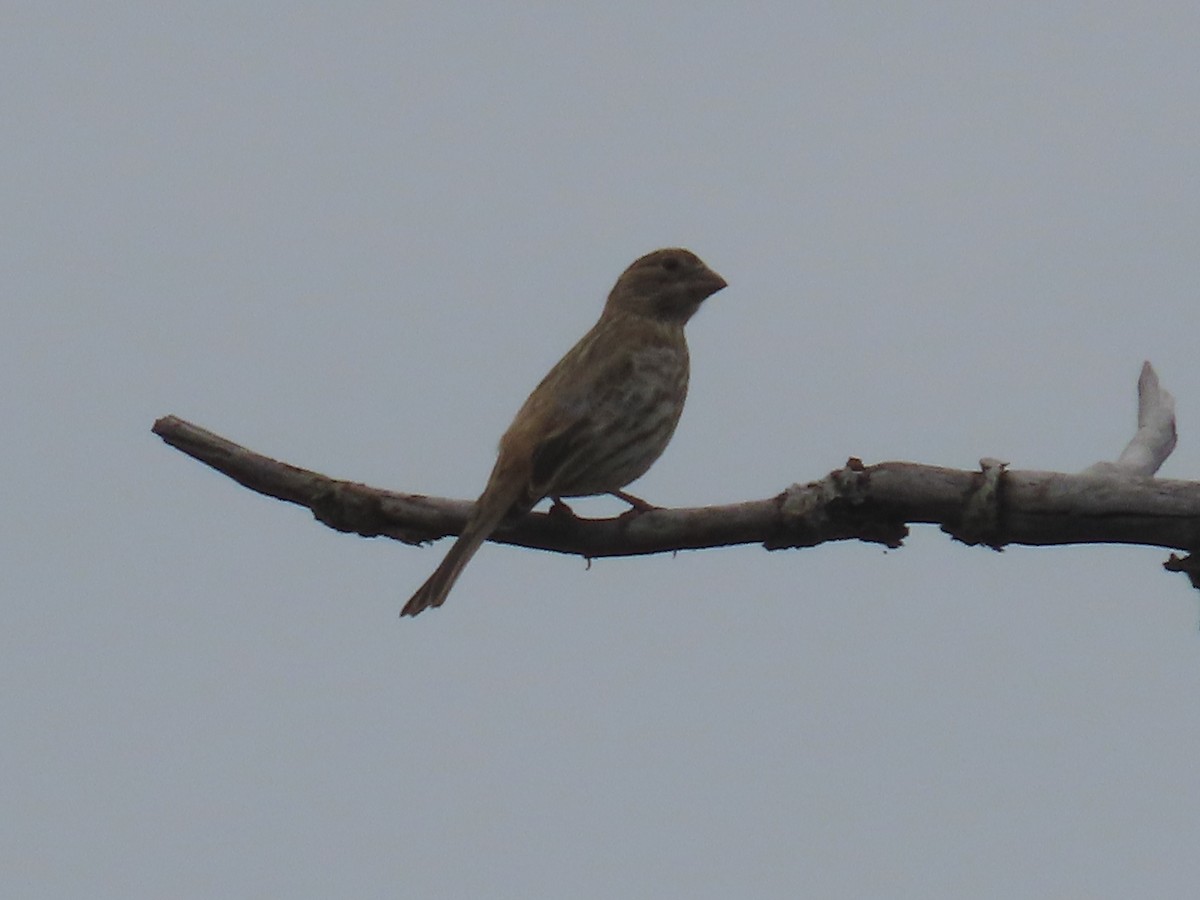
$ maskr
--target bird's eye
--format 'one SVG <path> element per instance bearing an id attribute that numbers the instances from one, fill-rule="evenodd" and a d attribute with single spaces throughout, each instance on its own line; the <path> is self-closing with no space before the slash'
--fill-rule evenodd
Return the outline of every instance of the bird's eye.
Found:
<path id="1" fill-rule="evenodd" d="M 666 271 L 672 272 L 678 270 L 681 261 L 676 257 L 668 257 L 662 260 L 661 265 Z"/>

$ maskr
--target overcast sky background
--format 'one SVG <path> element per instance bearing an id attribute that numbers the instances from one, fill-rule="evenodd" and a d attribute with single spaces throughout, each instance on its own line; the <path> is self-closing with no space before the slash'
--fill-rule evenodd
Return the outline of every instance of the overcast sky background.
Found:
<path id="1" fill-rule="evenodd" d="M 634 491 L 663 506 L 760 499 L 861 456 L 970 468 L 989 455 L 1023 468 L 1075 471 L 1118 454 L 1133 432 L 1138 368 L 1149 358 L 1178 401 L 1181 440 L 1162 477 L 1199 478 L 1200 6 L 1194 3 L 606 4 L 48 4 L 8 4 L 0 48 L 3 322 L 0 332 L 4 478 L 0 544 L 0 876 L 6 896 L 27 898 L 382 897 L 1191 897 L 1200 878 L 1200 607 L 1185 579 L 1161 571 L 1166 551 L 1119 547 L 977 550 L 922 528 L 897 552 L 855 543 L 770 554 L 756 547 L 599 562 L 487 545 L 441 610 L 400 622 L 397 611 L 446 551 L 334 534 L 302 510 L 253 494 L 164 445 L 148 431 L 156 417 L 174 413 L 273 457 L 381 487 L 468 499 L 483 486 L 498 437 L 531 387 L 594 320 L 616 275 L 638 255 L 665 244 L 691 247 L 731 283 L 691 323 L 691 398 L 671 448 Z M 582 515 L 611 515 L 622 506 L 604 499 L 575 504 Z"/>

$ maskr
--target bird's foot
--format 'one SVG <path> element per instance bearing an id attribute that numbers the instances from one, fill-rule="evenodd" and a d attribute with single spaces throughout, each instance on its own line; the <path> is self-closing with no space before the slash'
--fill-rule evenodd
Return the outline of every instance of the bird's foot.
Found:
<path id="1" fill-rule="evenodd" d="M 620 490 L 608 492 L 613 496 L 629 504 L 631 509 L 622 514 L 621 518 L 631 517 L 660 508 L 638 497 Z"/>
<path id="2" fill-rule="evenodd" d="M 552 504 L 548 512 L 551 517 L 565 517 L 574 520 L 578 518 L 571 508 L 559 497 L 552 497 Z"/>

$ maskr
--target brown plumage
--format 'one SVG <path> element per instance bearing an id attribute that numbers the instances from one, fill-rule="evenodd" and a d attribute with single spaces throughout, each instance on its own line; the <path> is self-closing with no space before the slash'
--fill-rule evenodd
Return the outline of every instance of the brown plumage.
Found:
<path id="1" fill-rule="evenodd" d="M 666 448 L 682 412 L 687 390 L 689 366 L 684 326 L 706 298 L 725 287 L 727 283 L 688 250 L 673 248 L 655 251 L 635 261 L 618 279 L 596 324 L 550 371 L 529 396 L 500 441 L 497 463 L 463 530 L 439 566 L 403 608 L 402 615 L 415 615 L 428 607 L 441 605 L 466 563 L 506 517 L 526 513 L 542 499 L 614 493 L 644 474 Z"/>

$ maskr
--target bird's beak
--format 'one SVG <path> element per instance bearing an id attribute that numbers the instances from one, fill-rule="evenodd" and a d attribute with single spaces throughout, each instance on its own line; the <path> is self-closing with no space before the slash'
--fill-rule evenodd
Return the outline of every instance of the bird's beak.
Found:
<path id="1" fill-rule="evenodd" d="M 709 289 L 708 296 L 714 294 L 728 286 L 727 282 L 718 274 L 709 268 L 705 279 L 706 285 Z"/>

